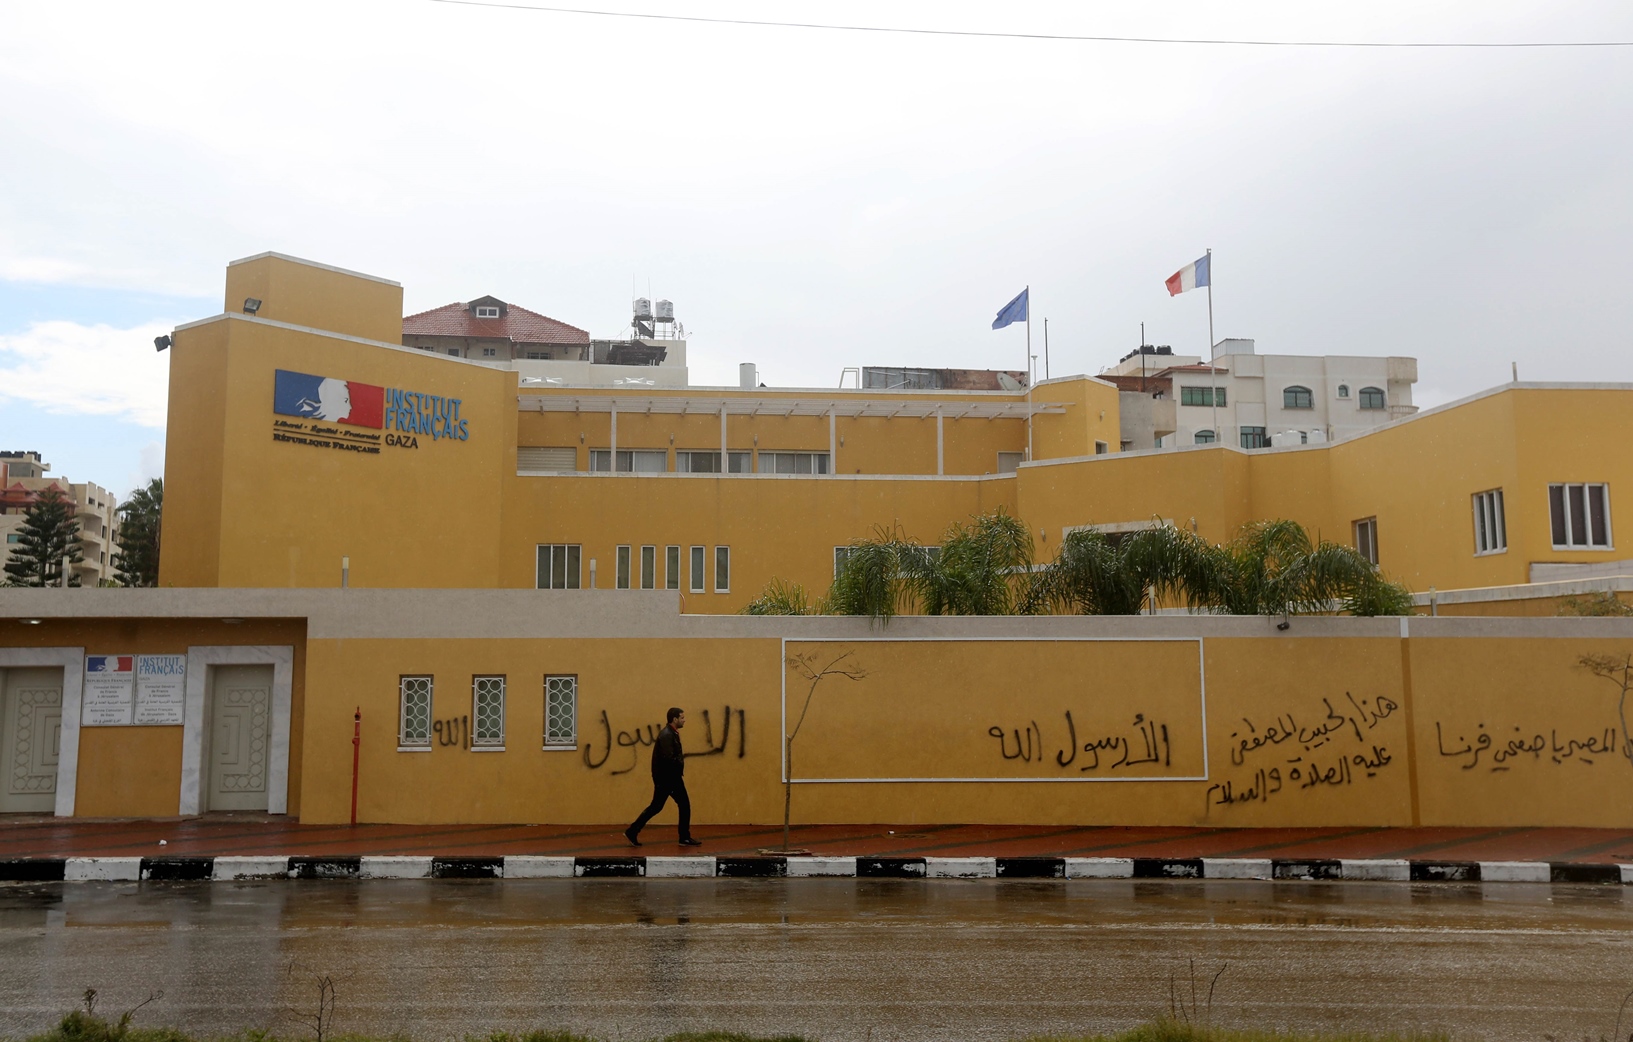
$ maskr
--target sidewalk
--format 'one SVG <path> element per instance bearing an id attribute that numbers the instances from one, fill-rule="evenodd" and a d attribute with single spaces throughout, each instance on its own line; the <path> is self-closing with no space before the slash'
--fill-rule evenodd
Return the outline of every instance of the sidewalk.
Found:
<path id="1" fill-rule="evenodd" d="M 795 826 L 790 845 L 819 856 L 905 858 L 1078 858 L 1323 860 L 1368 859 L 1585 864 L 1633 863 L 1633 830 L 1573 828 L 1335 828 L 1283 829 L 1181 827 L 926 825 Z M 643 833 L 641 849 L 631 848 L 621 835 L 622 825 L 303 825 L 280 816 L 223 814 L 184 819 L 99 821 L 26 816 L 0 817 L 0 860 L 103 857 L 219 857 L 268 856 L 319 857 L 400 856 L 435 857 L 592 857 L 701 855 L 746 857 L 783 844 L 779 826 L 708 826 L 695 829 L 703 847 L 679 847 L 673 824 L 653 824 Z"/>

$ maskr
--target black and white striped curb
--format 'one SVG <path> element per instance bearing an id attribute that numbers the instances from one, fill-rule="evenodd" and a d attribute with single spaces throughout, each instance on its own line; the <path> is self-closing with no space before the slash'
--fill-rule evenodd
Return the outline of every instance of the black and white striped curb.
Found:
<path id="1" fill-rule="evenodd" d="M 1081 858 L 1077 857 L 577 856 L 510 855 L 487 857 L 453 856 L 193 856 L 0 859 L 0 882 L 82 881 L 178 881 L 274 879 L 566 878 L 835 877 L 919 879 L 1196 879 L 1334 881 L 1589 883 L 1633 884 L 1633 864 L 1526 861 L 1443 861 L 1392 859 Z"/>

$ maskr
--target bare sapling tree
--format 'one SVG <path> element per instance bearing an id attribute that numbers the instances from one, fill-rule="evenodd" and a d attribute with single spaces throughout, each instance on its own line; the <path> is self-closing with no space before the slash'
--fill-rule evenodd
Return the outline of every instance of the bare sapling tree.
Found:
<path id="1" fill-rule="evenodd" d="M 1618 752 L 1633 765 L 1633 738 L 1628 729 L 1627 707 L 1629 692 L 1633 685 L 1633 655 L 1626 655 L 1620 658 L 1614 656 L 1586 654 L 1578 658 L 1578 665 L 1593 675 L 1608 680 L 1619 689 L 1618 716 L 1621 728 L 1621 740 L 1618 744 Z"/>
<path id="2" fill-rule="evenodd" d="M 315 1006 L 301 1008 L 289 1007 L 286 1012 L 289 1017 L 312 1031 L 315 1042 L 326 1042 L 334 1033 L 334 1020 L 336 1012 L 335 978 L 331 975 L 311 973 L 302 975 L 309 975 L 317 993 Z M 294 978 L 302 969 L 297 963 L 291 962 L 288 974 Z"/>
<path id="3" fill-rule="evenodd" d="M 786 852 L 790 846 L 791 799 L 793 770 L 792 748 L 794 740 L 802 727 L 815 693 L 823 681 L 833 676 L 859 682 L 868 676 L 868 672 L 856 663 L 853 652 L 846 651 L 825 662 L 822 655 L 812 652 L 790 655 L 787 660 L 788 668 L 808 683 L 808 689 L 798 718 L 791 732 L 785 735 L 784 763 L 785 779 L 784 821 L 782 850 Z"/>

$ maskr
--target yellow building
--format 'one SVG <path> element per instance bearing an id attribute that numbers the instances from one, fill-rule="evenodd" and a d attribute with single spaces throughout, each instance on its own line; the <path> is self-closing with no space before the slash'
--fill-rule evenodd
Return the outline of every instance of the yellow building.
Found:
<path id="1" fill-rule="evenodd" d="M 822 592 L 831 578 L 835 550 L 887 525 L 931 545 L 950 524 L 1002 507 L 1036 531 L 1038 558 L 1048 560 L 1067 531 L 1092 524 L 1119 531 L 1166 519 L 1223 542 L 1249 521 L 1290 517 L 1323 537 L 1362 547 L 1386 573 L 1422 593 L 1622 573 L 1612 493 L 1628 486 L 1630 460 L 1586 447 L 1628 443 L 1633 387 L 1510 384 L 1337 443 L 1246 451 L 1224 445 L 1119 454 L 1117 388 L 1083 375 L 1044 382 L 1028 392 L 518 386 L 517 374 L 400 346 L 401 289 L 395 283 L 269 254 L 229 266 L 225 313 L 176 329 L 172 356 L 163 586 L 325 587 L 347 582 L 360 587 L 671 589 L 682 593 L 685 613 L 733 613 L 776 577 Z M 357 394 L 349 423 L 318 399 L 321 383 Z"/>

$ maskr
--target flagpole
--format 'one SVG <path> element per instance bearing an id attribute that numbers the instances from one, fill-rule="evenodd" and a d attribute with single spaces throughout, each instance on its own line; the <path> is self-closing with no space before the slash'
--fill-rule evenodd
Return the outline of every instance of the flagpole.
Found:
<path id="1" fill-rule="evenodd" d="M 1032 364 L 1030 349 L 1030 300 L 1028 283 L 1025 291 L 1027 299 L 1026 342 L 1026 362 L 1025 371 L 1027 375 L 1027 431 L 1028 439 L 1027 460 L 1031 461 L 1033 457 L 1032 402 L 1032 387 L 1033 383 Z"/>
<path id="2" fill-rule="evenodd" d="M 1217 405 L 1217 389 L 1216 343 L 1214 331 L 1212 300 L 1212 284 L 1211 248 L 1207 248 L 1206 254 L 1208 261 L 1208 305 L 1210 352 L 1210 377 L 1213 431 L 1215 444 L 1223 444 L 1224 440 L 1218 424 Z"/>

